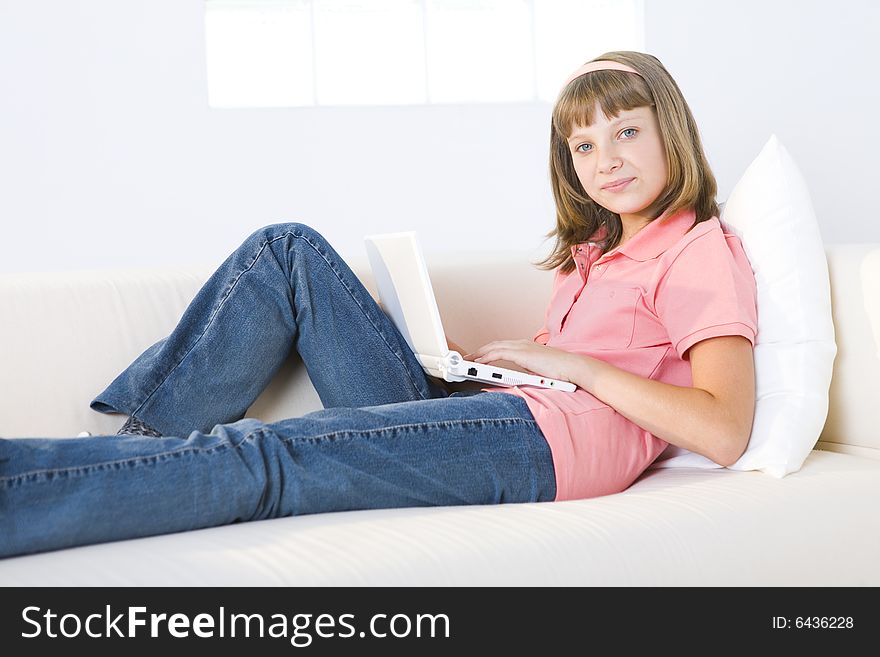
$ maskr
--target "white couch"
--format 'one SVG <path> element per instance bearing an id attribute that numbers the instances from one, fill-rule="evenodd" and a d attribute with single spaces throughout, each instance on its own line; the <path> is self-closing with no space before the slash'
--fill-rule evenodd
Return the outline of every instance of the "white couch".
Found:
<path id="1" fill-rule="evenodd" d="M 625 492 L 600 498 L 556 503 L 363 511 L 284 518 L 84 547 L 0 560 L 0 585 L 721 585 L 865 585 L 880 586 L 880 431 L 877 427 L 880 384 L 880 243 L 827 246 L 838 351 L 830 395 L 830 411 L 822 436 L 801 470 L 780 480 L 764 473 L 695 468 L 649 469 Z M 125 417 L 91 412 L 88 402 L 146 347 L 169 333 L 214 266 L 0 275 L 0 435 L 41 437 L 115 433 Z M 531 337 L 541 322 L 553 275 L 528 266 L 529 254 L 484 253 L 445 260 L 428 258 L 445 325 L 451 337 L 469 349 L 495 338 Z M 322 407 L 295 352 L 246 415 L 271 422 Z M 374 293 L 366 260 L 351 259 L 354 270 Z"/>

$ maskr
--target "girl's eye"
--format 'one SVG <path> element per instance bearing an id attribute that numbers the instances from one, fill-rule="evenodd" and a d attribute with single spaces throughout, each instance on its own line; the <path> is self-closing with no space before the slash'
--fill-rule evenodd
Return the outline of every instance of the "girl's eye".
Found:
<path id="1" fill-rule="evenodd" d="M 620 134 L 623 135 L 629 132 L 637 133 L 639 129 L 633 128 L 628 128 L 623 130 Z M 586 146 L 592 146 L 589 144 L 584 144 L 578 145 L 575 149 L 576 152 L 584 153 L 588 151 L 581 150 L 581 147 Z"/>

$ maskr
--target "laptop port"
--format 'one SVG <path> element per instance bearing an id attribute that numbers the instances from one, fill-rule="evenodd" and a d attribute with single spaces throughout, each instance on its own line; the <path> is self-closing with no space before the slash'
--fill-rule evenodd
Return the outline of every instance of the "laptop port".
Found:
<path id="1" fill-rule="evenodd" d="M 468 375 L 471 376 L 476 376 L 477 374 L 477 368 L 473 367 L 472 367 L 468 369 Z"/>
<path id="2" fill-rule="evenodd" d="M 502 374 L 498 373 L 492 373 L 492 377 L 498 379 L 503 379 Z"/>

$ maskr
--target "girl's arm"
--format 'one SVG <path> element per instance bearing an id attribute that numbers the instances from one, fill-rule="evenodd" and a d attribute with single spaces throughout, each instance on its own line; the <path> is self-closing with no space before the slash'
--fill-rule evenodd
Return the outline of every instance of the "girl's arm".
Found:
<path id="1" fill-rule="evenodd" d="M 570 381 L 583 388 L 633 422 L 665 441 L 705 456 L 720 465 L 729 466 L 737 461 L 748 445 L 755 409 L 755 383 L 753 349 L 749 340 L 741 336 L 722 336 L 701 340 L 688 350 L 692 371 L 692 387 L 682 387 L 644 378 L 594 358 L 576 355 L 569 371 Z"/>
<path id="2" fill-rule="evenodd" d="M 752 344 L 747 337 L 732 335 L 708 338 L 694 344 L 688 351 L 692 372 L 692 387 L 678 386 L 646 378 L 623 370 L 598 359 L 525 340 L 496 341 L 483 346 L 464 358 L 478 362 L 511 361 L 530 372 L 573 382 L 636 424 L 667 442 L 705 456 L 720 465 L 729 466 L 736 462 L 745 450 L 750 437 L 755 405 L 754 362 Z"/>

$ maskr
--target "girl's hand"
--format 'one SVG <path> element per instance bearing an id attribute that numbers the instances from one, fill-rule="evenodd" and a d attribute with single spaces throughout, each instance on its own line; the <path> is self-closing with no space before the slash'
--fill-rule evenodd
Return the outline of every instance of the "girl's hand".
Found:
<path id="1" fill-rule="evenodd" d="M 527 339 L 516 340 L 494 341 L 483 346 L 472 353 L 463 357 L 467 360 L 489 364 L 499 360 L 509 361 L 525 369 L 530 373 L 570 382 L 571 378 L 569 373 L 576 364 L 577 356 L 569 352 L 537 343 Z"/>

